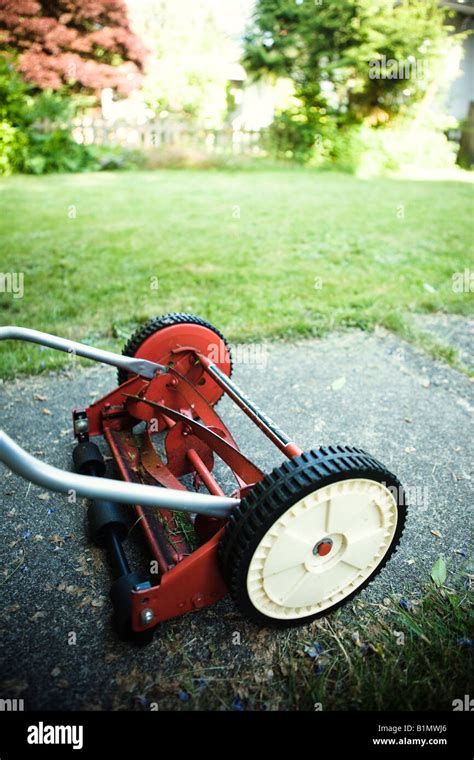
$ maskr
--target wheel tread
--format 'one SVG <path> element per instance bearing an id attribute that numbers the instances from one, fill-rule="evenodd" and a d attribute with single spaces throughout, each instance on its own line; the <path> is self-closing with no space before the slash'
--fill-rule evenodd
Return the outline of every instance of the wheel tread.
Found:
<path id="1" fill-rule="evenodd" d="M 383 464 L 362 449 L 353 446 L 331 445 L 308 451 L 277 466 L 251 489 L 231 515 L 226 525 L 219 547 L 219 562 L 231 594 L 239 607 L 252 619 L 274 626 L 286 626 L 305 623 L 308 619 L 289 621 L 274 620 L 263 615 L 248 604 L 243 604 L 243 578 L 242 563 L 256 534 L 269 529 L 272 516 L 276 519 L 282 512 L 282 504 L 286 506 L 283 511 L 297 501 L 308 488 L 313 491 L 340 478 L 345 479 L 364 476 L 381 477 L 397 488 L 399 517 L 396 536 L 386 556 L 376 569 L 377 574 L 398 547 L 405 523 L 405 497 L 400 482 Z"/>
<path id="2" fill-rule="evenodd" d="M 156 332 L 166 327 L 181 324 L 194 324 L 209 328 L 223 341 L 228 351 L 230 359 L 230 377 L 233 369 L 231 352 L 229 344 L 227 340 L 220 330 L 205 320 L 195 315 L 186 313 L 173 312 L 165 315 L 154 317 L 140 327 L 134 332 L 125 345 L 122 351 L 122 355 L 129 357 L 134 357 L 144 341 Z M 119 385 L 123 383 L 127 380 L 129 375 L 127 371 L 123 369 L 118 369 L 118 381 Z"/>

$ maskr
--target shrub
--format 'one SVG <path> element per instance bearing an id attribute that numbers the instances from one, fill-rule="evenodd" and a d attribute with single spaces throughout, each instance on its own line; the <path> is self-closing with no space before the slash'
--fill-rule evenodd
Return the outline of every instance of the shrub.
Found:
<path id="1" fill-rule="evenodd" d="M 302 109 L 293 108 L 280 111 L 276 115 L 266 134 L 266 146 L 269 153 L 275 158 L 282 160 L 290 160 L 300 163 L 307 163 L 313 156 L 316 136 L 314 123 L 310 116 Z"/>
<path id="2" fill-rule="evenodd" d="M 325 149 L 318 158 L 320 164 L 333 166 L 344 171 L 354 172 L 362 176 L 371 176 L 382 175 L 408 167 L 420 169 L 445 169 L 454 167 L 456 159 L 456 146 L 449 142 L 443 132 L 433 125 L 418 125 L 411 120 L 403 120 L 392 126 L 376 129 L 363 124 L 339 130 L 324 141 Z"/>
<path id="3" fill-rule="evenodd" d="M 45 91 L 35 95 L 31 88 L 21 80 L 10 60 L 2 56 L 0 60 L 0 174 L 10 174 L 14 172 L 24 172 L 38 174 L 57 171 L 80 171 L 92 166 L 93 160 L 87 147 L 77 144 L 71 135 L 70 124 L 74 111 L 79 102 L 61 94 Z"/>
<path id="4" fill-rule="evenodd" d="M 406 167 L 421 169 L 446 169 L 454 167 L 456 160 L 456 146 L 448 141 L 444 133 L 444 125 L 427 122 L 420 125 L 415 120 L 406 118 L 397 121 L 389 126 L 374 128 L 364 124 L 355 124 L 339 127 L 331 120 L 319 124 L 311 151 L 304 149 L 305 163 L 322 168 L 332 168 L 365 176 L 377 176 L 400 170 Z"/>
<path id="5" fill-rule="evenodd" d="M 92 145 L 87 148 L 95 169 L 103 171 L 130 170 L 144 168 L 146 163 L 144 152 L 138 149 L 127 148 L 117 145 Z"/>
<path id="6" fill-rule="evenodd" d="M 33 129 L 29 130 L 29 140 L 24 163 L 24 169 L 27 173 L 40 174 L 55 172 L 78 172 L 92 167 L 93 160 L 86 146 L 80 145 L 74 141 L 68 130 L 57 127 L 51 130 L 43 131 Z"/>
<path id="7" fill-rule="evenodd" d="M 27 96 L 30 88 L 24 83 L 16 72 L 11 61 L 4 57 L 0 57 L 0 121 L 9 123 L 14 126 L 18 126 L 26 123 L 26 115 L 28 108 Z"/>
<path id="8" fill-rule="evenodd" d="M 27 150 L 28 140 L 23 132 L 6 121 L 0 121 L 0 174 L 9 175 L 17 171 L 22 171 L 24 167 L 24 163 Z"/>

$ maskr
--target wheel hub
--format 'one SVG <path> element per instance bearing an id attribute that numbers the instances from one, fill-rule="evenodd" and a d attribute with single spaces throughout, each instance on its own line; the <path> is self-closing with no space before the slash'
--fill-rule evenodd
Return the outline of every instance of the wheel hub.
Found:
<path id="1" fill-rule="evenodd" d="M 331 535 L 327 535 L 318 540 L 307 555 L 304 564 L 306 570 L 312 573 L 316 573 L 327 570 L 334 564 L 340 561 L 347 545 L 347 540 L 343 533 L 332 533 Z"/>
<path id="2" fill-rule="evenodd" d="M 313 548 L 313 555 L 322 557 L 325 556 L 331 552 L 333 546 L 333 542 L 330 537 L 326 537 L 318 542 Z"/>

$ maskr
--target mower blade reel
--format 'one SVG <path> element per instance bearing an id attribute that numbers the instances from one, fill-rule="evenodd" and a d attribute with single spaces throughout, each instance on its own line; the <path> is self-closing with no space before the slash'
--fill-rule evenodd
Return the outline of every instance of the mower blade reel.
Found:
<path id="1" fill-rule="evenodd" d="M 228 466 L 248 484 L 258 482 L 263 479 L 263 473 L 248 459 L 237 449 L 212 430 L 193 419 L 173 409 L 147 399 L 129 394 L 124 394 L 129 399 L 146 404 L 155 408 L 162 413 L 176 422 L 181 422 L 190 427 L 194 434 L 215 451 L 218 455 Z"/>
<path id="2" fill-rule="evenodd" d="M 0 327 L 0 341 L 9 339 L 26 341 L 42 345 L 46 347 L 65 352 L 95 361 L 111 365 L 148 379 L 154 378 L 156 374 L 168 372 L 166 366 L 138 358 L 125 356 L 52 335 L 31 329 L 12 326 Z"/>
<path id="3" fill-rule="evenodd" d="M 203 514 L 208 516 L 225 518 L 229 516 L 232 509 L 240 503 L 238 499 L 225 496 L 217 496 L 200 493 L 194 493 L 105 478 L 77 474 L 65 471 L 45 463 L 30 455 L 10 438 L 4 431 L 0 431 L 0 459 L 11 471 L 36 484 L 53 491 L 67 493 L 72 490 L 80 497 L 92 499 L 103 499 L 128 504 L 135 504 L 157 508 Z"/>

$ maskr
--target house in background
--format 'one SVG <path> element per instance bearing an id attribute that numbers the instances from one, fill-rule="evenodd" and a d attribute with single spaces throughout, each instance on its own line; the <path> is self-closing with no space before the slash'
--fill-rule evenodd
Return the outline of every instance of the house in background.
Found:
<path id="1" fill-rule="evenodd" d="M 272 123 L 277 109 L 286 107 L 293 91 L 293 86 L 290 80 L 279 79 L 271 83 L 263 78 L 256 81 L 249 78 L 243 66 L 237 62 L 228 65 L 227 75 L 228 81 L 228 92 L 233 104 L 229 111 L 228 121 L 234 130 L 258 131 L 267 127 Z"/>
<path id="2" fill-rule="evenodd" d="M 461 122 L 467 118 L 471 102 L 474 101 L 474 3 L 467 0 L 441 0 L 442 5 L 456 12 L 451 22 L 457 32 L 471 32 L 464 42 L 462 48 L 462 57 L 457 61 L 458 75 L 450 84 L 445 101 L 445 105 L 449 114 Z"/>
<path id="3" fill-rule="evenodd" d="M 470 0 L 440 0 L 441 4 L 454 11 L 455 15 L 451 22 L 457 32 L 470 32 L 462 44 L 461 54 L 455 63 L 457 67 L 458 74 L 450 83 L 444 101 L 444 106 L 448 114 L 456 119 L 460 125 L 459 130 L 450 130 L 449 137 L 460 143 L 459 161 L 463 165 L 469 167 L 474 166 L 474 2 Z"/>

